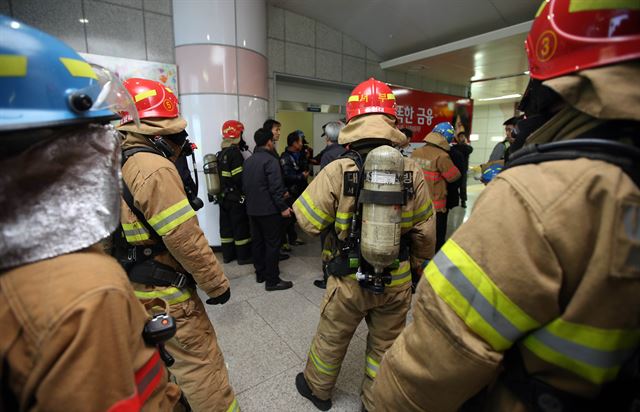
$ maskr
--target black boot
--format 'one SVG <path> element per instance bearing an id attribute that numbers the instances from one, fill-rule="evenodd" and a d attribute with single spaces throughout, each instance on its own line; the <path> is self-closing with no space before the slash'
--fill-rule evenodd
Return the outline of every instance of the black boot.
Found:
<path id="1" fill-rule="evenodd" d="M 301 371 L 296 377 L 296 387 L 298 391 L 301 395 L 309 400 L 313 403 L 316 408 L 322 411 L 327 411 L 332 408 L 332 403 L 331 399 L 326 400 L 322 400 L 316 397 L 312 392 L 308 385 L 303 373 Z"/>

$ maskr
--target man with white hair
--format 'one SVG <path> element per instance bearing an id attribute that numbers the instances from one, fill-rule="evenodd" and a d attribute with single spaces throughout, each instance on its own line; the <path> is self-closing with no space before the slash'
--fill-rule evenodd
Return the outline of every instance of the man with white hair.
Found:
<path id="1" fill-rule="evenodd" d="M 322 137 L 325 137 L 327 145 L 325 149 L 321 152 L 320 163 L 321 170 L 329 163 L 342 155 L 346 150 L 342 145 L 338 144 L 338 138 L 340 131 L 345 125 L 340 121 L 333 121 L 324 125 Z"/>
<path id="2" fill-rule="evenodd" d="M 321 170 L 328 164 L 341 156 L 347 151 L 342 145 L 338 144 L 338 138 L 340 131 L 344 126 L 344 123 L 340 121 L 333 121 L 324 125 L 322 137 L 325 137 L 327 145 L 319 155 L 320 159 L 320 164 Z M 326 285 L 328 276 L 326 270 L 325 264 L 323 261 L 323 278 L 321 279 L 314 280 L 314 285 L 322 289 L 326 289 Z M 324 241 L 326 236 L 326 232 L 320 234 L 321 240 L 321 245 L 324 245 Z"/>

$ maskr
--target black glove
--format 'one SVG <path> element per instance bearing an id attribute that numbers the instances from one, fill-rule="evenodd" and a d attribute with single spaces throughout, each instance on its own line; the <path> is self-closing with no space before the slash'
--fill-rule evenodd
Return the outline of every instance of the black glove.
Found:
<path id="1" fill-rule="evenodd" d="M 221 305 L 225 303 L 230 299 L 231 295 L 230 288 L 228 288 L 224 293 L 216 297 L 213 297 L 206 300 L 206 303 L 212 305 Z"/>

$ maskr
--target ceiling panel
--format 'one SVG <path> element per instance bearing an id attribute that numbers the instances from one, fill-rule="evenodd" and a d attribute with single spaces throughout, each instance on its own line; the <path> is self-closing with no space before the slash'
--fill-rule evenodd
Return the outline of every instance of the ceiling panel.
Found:
<path id="1" fill-rule="evenodd" d="M 484 33 L 529 20 L 533 17 L 539 3 L 535 0 L 348 0 L 268 0 L 271 4 L 314 19 L 354 37 L 386 60 L 410 53 L 430 48 Z"/>

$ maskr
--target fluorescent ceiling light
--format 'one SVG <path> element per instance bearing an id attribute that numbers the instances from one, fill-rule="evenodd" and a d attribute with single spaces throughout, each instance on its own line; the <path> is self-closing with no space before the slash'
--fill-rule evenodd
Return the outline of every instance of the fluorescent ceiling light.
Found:
<path id="1" fill-rule="evenodd" d="M 88 24 L 89 22 L 89 20 L 84 18 L 82 18 L 78 19 L 79 22 L 84 24 Z"/>
<path id="2" fill-rule="evenodd" d="M 478 101 L 489 101 L 500 100 L 505 99 L 518 98 L 522 96 L 521 94 L 512 94 L 508 95 L 505 95 L 497 97 L 489 98 L 478 99 Z"/>
<path id="3" fill-rule="evenodd" d="M 500 142 L 504 140 L 505 138 L 502 136 L 492 136 L 491 138 L 490 136 L 490 141 L 495 142 Z"/>

